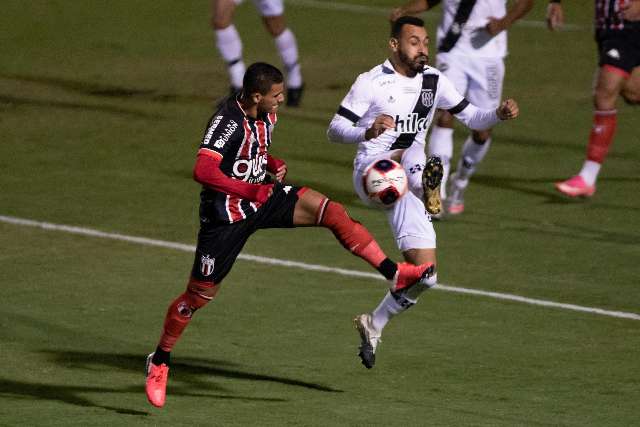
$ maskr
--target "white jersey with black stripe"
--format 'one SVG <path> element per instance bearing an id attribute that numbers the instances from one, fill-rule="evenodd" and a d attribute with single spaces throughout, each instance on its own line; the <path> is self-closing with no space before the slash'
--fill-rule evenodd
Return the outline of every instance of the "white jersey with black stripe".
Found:
<path id="1" fill-rule="evenodd" d="M 356 164 L 359 158 L 364 158 L 397 148 L 406 148 L 414 143 L 423 144 L 429 127 L 438 108 L 448 110 L 455 114 L 465 108 L 469 103 L 457 91 L 448 78 L 432 67 L 425 67 L 424 72 L 410 78 L 397 73 L 388 59 L 382 64 L 378 65 L 369 71 L 359 75 L 341 104 L 329 128 L 330 134 L 334 128 L 338 134 L 346 121 L 359 129 L 369 128 L 377 117 L 383 114 L 391 116 L 396 124 L 395 129 L 389 129 L 377 137 L 370 140 L 346 141 L 342 142 L 359 142 Z"/>
<path id="2" fill-rule="evenodd" d="M 503 58 L 507 55 L 507 32 L 503 31 L 493 37 L 485 30 L 490 17 L 501 18 L 506 15 L 506 0 L 442 0 L 442 18 L 437 30 L 438 50 L 443 52 L 445 41 L 448 37 L 455 41 L 446 51 L 457 54 L 478 57 Z M 466 22 L 460 24 L 456 22 L 456 16 L 467 15 Z"/>

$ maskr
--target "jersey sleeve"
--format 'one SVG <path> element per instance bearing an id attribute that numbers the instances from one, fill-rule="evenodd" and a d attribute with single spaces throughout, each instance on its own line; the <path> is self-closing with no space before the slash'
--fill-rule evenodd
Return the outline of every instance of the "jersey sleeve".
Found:
<path id="1" fill-rule="evenodd" d="M 199 148 L 198 154 L 202 154 L 218 158 L 222 158 L 228 149 L 229 142 L 236 138 L 240 138 L 239 134 L 243 132 L 242 126 L 237 119 L 228 115 L 220 114 L 216 114 L 210 119 Z"/>
<path id="2" fill-rule="evenodd" d="M 371 81 L 366 74 L 360 74 L 352 86 L 350 90 L 341 103 L 336 114 L 345 118 L 355 125 L 368 110 L 372 101 Z"/>
<path id="3" fill-rule="evenodd" d="M 455 115 L 460 112 L 470 104 L 456 89 L 451 81 L 444 75 L 440 73 L 439 80 L 439 86 L 438 90 L 440 94 L 438 102 L 437 108 L 445 110 Z"/>

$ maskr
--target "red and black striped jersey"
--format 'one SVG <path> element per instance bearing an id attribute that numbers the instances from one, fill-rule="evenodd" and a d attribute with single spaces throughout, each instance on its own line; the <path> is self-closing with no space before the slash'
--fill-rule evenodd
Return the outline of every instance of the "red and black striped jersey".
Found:
<path id="1" fill-rule="evenodd" d="M 267 152 L 271 142 L 272 131 L 277 119 L 277 114 L 264 114 L 255 119 L 246 115 L 234 95 L 224 101 L 208 122 L 198 153 L 213 156 L 219 158 L 221 171 L 230 178 L 241 180 L 253 184 L 263 183 L 267 172 Z M 244 199 L 203 186 L 201 193 L 200 215 L 203 222 L 218 223 L 232 223 L 242 220 L 255 213 L 259 207 L 261 203 Z"/>
<path id="2" fill-rule="evenodd" d="M 595 0 L 595 29 L 598 31 L 615 31 L 627 29 L 636 29 L 640 28 L 640 22 L 635 22 L 623 20 L 621 13 L 621 8 L 630 0 Z"/>

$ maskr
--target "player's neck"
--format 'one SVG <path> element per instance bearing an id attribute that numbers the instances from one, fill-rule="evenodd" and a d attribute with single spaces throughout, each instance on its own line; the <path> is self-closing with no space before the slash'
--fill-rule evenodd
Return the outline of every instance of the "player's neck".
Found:
<path id="1" fill-rule="evenodd" d="M 249 101 L 248 101 L 241 96 L 240 96 L 238 100 L 238 103 L 245 115 L 254 119 L 257 119 L 258 115 L 258 104 L 255 104 Z"/>
<path id="2" fill-rule="evenodd" d="M 417 74 L 417 72 L 408 67 L 408 66 L 400 61 L 396 58 L 390 57 L 389 59 L 395 71 L 399 74 L 406 77 L 411 78 L 415 77 Z"/>

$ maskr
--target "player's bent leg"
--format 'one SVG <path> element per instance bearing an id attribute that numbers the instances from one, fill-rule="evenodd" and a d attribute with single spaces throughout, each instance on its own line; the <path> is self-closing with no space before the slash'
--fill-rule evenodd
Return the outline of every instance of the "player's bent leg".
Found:
<path id="1" fill-rule="evenodd" d="M 286 99 L 287 105 L 296 107 L 300 105 L 304 88 L 299 59 L 297 40 L 294 34 L 286 25 L 283 14 L 275 16 L 263 16 L 263 21 L 267 29 L 273 38 L 278 52 L 285 67 L 286 71 L 287 80 L 286 84 L 287 88 L 287 95 Z"/>
<path id="2" fill-rule="evenodd" d="M 391 284 L 391 289 L 401 289 L 409 286 L 423 279 L 429 265 L 414 266 L 407 263 L 401 263 L 397 264 L 388 258 L 367 229 L 360 223 L 352 219 L 341 204 L 330 200 L 322 194 L 307 188 L 301 195 L 296 204 L 294 212 L 294 226 L 321 226 L 330 229 L 344 248 L 367 262 L 381 273 Z"/>
<path id="3" fill-rule="evenodd" d="M 189 323 L 195 311 L 205 305 L 214 298 L 218 291 L 219 286 L 211 282 L 202 282 L 191 277 L 187 286 L 187 290 L 171 303 L 166 314 L 162 333 L 159 344 L 154 352 L 148 355 L 145 369 L 146 377 L 145 391 L 149 402 L 156 407 L 162 407 L 165 402 L 171 350 Z"/>

